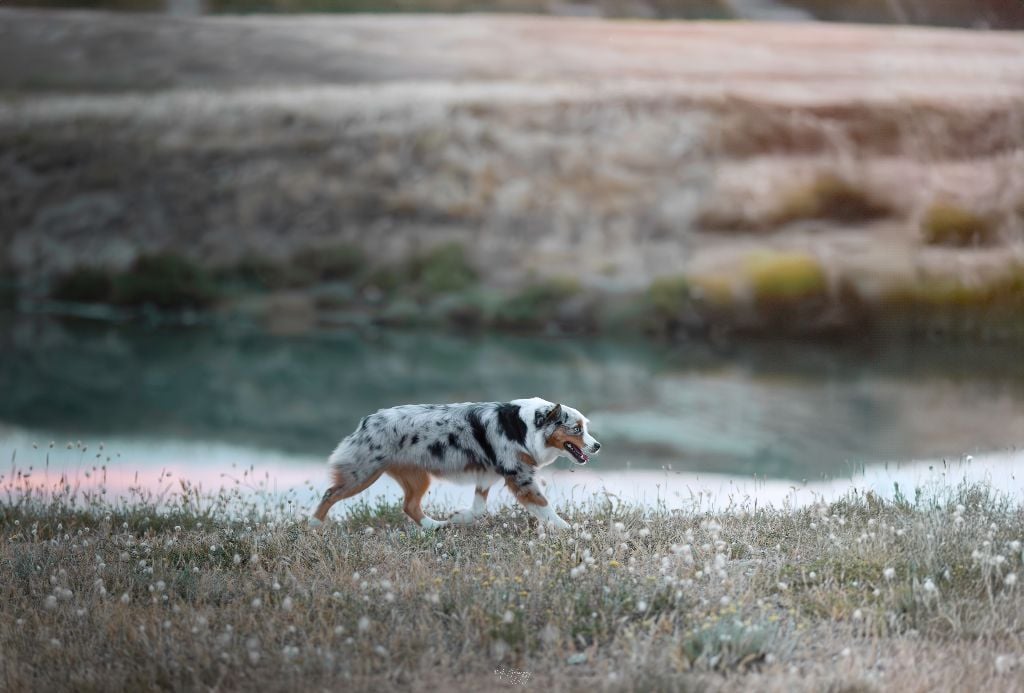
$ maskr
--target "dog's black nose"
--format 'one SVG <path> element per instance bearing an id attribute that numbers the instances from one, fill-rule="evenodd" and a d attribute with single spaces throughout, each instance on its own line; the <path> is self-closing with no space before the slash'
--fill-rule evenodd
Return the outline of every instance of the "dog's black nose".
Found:
<path id="1" fill-rule="evenodd" d="M 592 447 L 592 449 L 594 453 L 598 452 L 601 448 L 601 444 L 600 443 L 595 441 L 595 442 Z"/>

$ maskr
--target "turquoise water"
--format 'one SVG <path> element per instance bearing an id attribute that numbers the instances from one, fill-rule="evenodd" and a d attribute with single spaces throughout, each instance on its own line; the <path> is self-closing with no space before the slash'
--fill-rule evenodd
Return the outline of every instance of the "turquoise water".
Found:
<path id="1" fill-rule="evenodd" d="M 174 445 L 224 444 L 286 459 L 322 459 L 367 411 L 400 403 L 500 400 L 537 395 L 585 410 L 605 448 L 593 464 L 595 471 L 666 470 L 785 480 L 819 480 L 847 476 L 866 465 L 924 459 L 957 459 L 986 450 L 1007 450 L 1024 443 L 1024 367 L 1012 348 L 861 344 L 804 345 L 763 343 L 718 348 L 702 344 L 665 345 L 651 342 L 440 334 L 366 330 L 284 337 L 225 327 L 161 328 L 9 317 L 0 324 L 0 440 L 130 440 L 137 454 Z"/>

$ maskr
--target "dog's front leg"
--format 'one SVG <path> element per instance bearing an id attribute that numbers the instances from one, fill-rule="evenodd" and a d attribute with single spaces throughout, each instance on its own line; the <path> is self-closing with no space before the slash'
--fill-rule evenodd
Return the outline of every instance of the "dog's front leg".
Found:
<path id="1" fill-rule="evenodd" d="M 469 524 L 473 522 L 477 519 L 486 515 L 486 502 L 489 491 L 488 487 L 477 486 L 475 490 L 473 506 L 469 509 L 458 511 L 448 521 L 453 524 Z"/>
<path id="2" fill-rule="evenodd" d="M 569 524 L 559 517 L 543 494 L 539 485 L 531 473 L 521 473 L 506 476 L 506 485 L 520 503 L 544 525 L 551 525 L 558 529 L 569 529 Z"/>

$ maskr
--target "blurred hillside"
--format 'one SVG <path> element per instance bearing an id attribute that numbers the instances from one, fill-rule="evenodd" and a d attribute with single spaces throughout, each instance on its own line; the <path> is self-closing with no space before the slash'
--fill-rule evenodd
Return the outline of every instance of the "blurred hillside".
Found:
<path id="1" fill-rule="evenodd" d="M 1021 36 L 1013 33 L 805 24 L 611 22 L 589 19 L 465 16 L 179 18 L 117 14 L 2 10 L 0 14 L 0 176 L 0 260 L 24 297 L 54 293 L 65 300 L 172 303 L 163 287 L 137 286 L 157 273 L 189 285 L 188 303 L 224 302 L 222 284 L 259 284 L 299 315 L 337 307 L 382 313 L 381 296 L 401 299 L 386 319 L 403 322 L 437 314 L 447 321 L 522 326 L 560 319 L 590 330 L 614 314 L 636 329 L 717 325 L 816 332 L 925 322 L 959 330 L 989 316 L 1000 331 L 1024 327 L 1024 75 Z M 300 291 L 323 280 L 343 281 L 326 295 Z"/>
<path id="2" fill-rule="evenodd" d="M 330 13 L 519 13 L 615 18 L 668 19 L 820 20 L 824 21 L 892 24 L 918 24 L 955 27 L 1005 29 L 1024 28 L 1024 9 L 1018 0 L 855 0 L 851 2 L 836 0 L 13 0 L 10 5 L 29 7 L 71 8 L 169 12 L 173 14 L 274 12 L 279 13 L 323 12 Z"/>

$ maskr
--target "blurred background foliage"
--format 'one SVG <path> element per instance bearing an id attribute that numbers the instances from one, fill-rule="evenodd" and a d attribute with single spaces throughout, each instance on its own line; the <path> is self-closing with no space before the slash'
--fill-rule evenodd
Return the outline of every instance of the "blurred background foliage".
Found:
<path id="1" fill-rule="evenodd" d="M 178 13 L 253 13 L 257 12 L 290 13 L 320 12 L 331 13 L 520 13 L 654 19 L 725 19 L 797 18 L 839 22 L 889 23 L 981 28 L 1024 28 L 1024 9 L 1018 0 L 637 0 L 93 0 L 13 0 L 6 5 L 26 7 L 79 8 L 148 12 L 169 10 Z"/>

